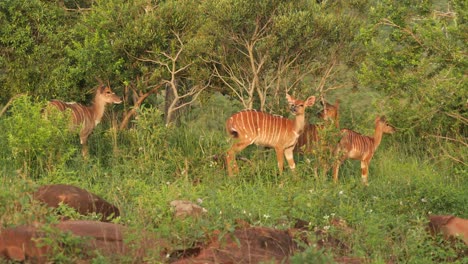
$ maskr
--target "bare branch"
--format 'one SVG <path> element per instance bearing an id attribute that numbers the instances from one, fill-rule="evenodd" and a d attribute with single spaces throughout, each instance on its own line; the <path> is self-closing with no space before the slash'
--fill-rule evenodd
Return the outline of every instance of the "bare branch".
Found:
<path id="1" fill-rule="evenodd" d="M 466 147 L 468 147 L 468 143 L 464 142 L 466 141 L 456 139 L 454 138 L 444 136 L 429 134 L 426 136 L 434 138 L 442 139 L 454 142 L 459 143 Z"/>
<path id="2" fill-rule="evenodd" d="M 2 109 L 0 112 L 0 117 L 3 116 L 3 115 L 7 110 L 11 104 L 12 104 L 14 100 L 26 94 L 22 93 L 20 94 L 14 95 L 14 96 L 10 98 L 10 99 L 7 103 Z"/>
<path id="3" fill-rule="evenodd" d="M 409 29 L 408 28 L 404 28 L 396 24 L 392 21 L 388 19 L 385 18 L 380 21 L 379 24 L 386 25 L 397 28 L 404 32 L 408 34 L 421 46 L 423 46 L 423 44 L 421 40 Z"/>

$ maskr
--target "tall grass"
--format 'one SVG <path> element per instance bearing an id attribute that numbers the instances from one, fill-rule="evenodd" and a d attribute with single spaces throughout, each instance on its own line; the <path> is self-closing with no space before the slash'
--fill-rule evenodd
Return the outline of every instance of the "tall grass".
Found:
<path id="1" fill-rule="evenodd" d="M 240 174 L 230 179 L 225 173 L 222 155 L 229 145 L 224 129 L 224 119 L 237 108 L 223 97 L 217 97 L 195 108 L 178 126 L 165 126 L 158 108 L 148 108 L 141 110 L 133 128 L 117 133 L 117 148 L 113 147 L 113 135 L 104 122 L 90 137 L 90 158 L 86 161 L 80 156 L 77 135 L 72 133 L 64 138 L 50 135 L 62 132 L 47 124 L 35 112 L 40 112 L 42 105 L 29 99 L 22 101 L 0 120 L 1 133 L 0 222 L 1 227 L 30 223 L 35 219 L 47 220 L 51 211 L 31 201 L 29 194 L 39 185 L 53 183 L 68 183 L 87 189 L 121 208 L 122 216 L 116 221 L 136 229 L 152 230 L 169 241 L 175 249 L 186 248 L 206 239 L 212 231 L 230 232 L 235 228 L 237 219 L 245 220 L 253 225 L 274 227 L 282 229 L 293 227 L 296 218 L 310 223 L 310 227 L 329 227 L 330 232 L 345 242 L 352 250 L 351 255 L 366 258 L 372 263 L 394 262 L 399 263 L 435 263 L 456 260 L 457 253 L 440 246 L 439 242 L 429 237 L 425 229 L 427 214 L 453 214 L 467 218 L 468 178 L 458 172 L 459 166 L 442 168 L 427 159 L 424 152 L 410 152 L 412 142 L 399 142 L 399 137 L 385 137 L 370 166 L 369 187 L 361 185 L 359 162 L 350 160 L 343 164 L 338 185 L 333 183 L 329 173 L 317 178 L 314 174 L 315 159 L 296 155 L 298 166 L 294 174 L 287 169 L 279 176 L 275 156 L 272 150 L 252 146 L 241 153 L 251 162 L 240 161 Z M 174 219 L 169 203 L 177 198 L 197 202 L 209 211 L 201 218 Z M 295 261 L 311 259 L 328 263 L 332 259 L 322 256 L 324 252 L 311 248 L 296 256 Z M 352 230 L 352 234 L 345 234 L 328 223 L 331 218 L 344 219 Z M 20 148 L 29 155 L 15 154 L 15 148 Z M 21 126 L 28 123 L 32 126 Z"/>

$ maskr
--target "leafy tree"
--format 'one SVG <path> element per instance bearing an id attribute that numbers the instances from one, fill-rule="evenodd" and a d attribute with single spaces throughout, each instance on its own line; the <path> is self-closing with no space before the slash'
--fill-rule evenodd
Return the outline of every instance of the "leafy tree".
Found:
<path id="1" fill-rule="evenodd" d="M 427 139 L 426 150 L 433 151 L 436 159 L 445 156 L 466 166 L 466 161 L 459 157 L 466 156 L 468 115 L 467 108 L 468 89 L 466 83 L 466 43 L 467 19 L 466 2 L 462 1 L 404 1 L 397 5 L 390 1 L 384 1 L 370 10 L 372 22 L 360 34 L 368 52 L 367 58 L 360 68 L 359 77 L 362 84 L 387 94 L 386 107 L 392 110 L 393 120 L 407 136 L 414 136 Z"/>
<path id="2" fill-rule="evenodd" d="M 66 58 L 64 54 L 64 48 L 69 40 L 67 32 L 68 26 L 74 22 L 77 16 L 68 13 L 53 3 L 37 0 L 6 0 L 0 2 L 0 55 L 0 85 L 2 89 L 0 101 L 6 101 L 15 94 L 27 92 L 35 94 L 39 93 L 49 96 L 57 95 L 65 87 L 71 85 L 62 81 L 62 73 L 56 71 L 60 65 L 66 63 Z"/>
<path id="3" fill-rule="evenodd" d="M 340 54 L 345 53 L 349 49 L 355 34 L 354 30 L 358 21 L 354 14 L 347 13 L 340 17 L 333 14 L 335 6 L 320 5 L 313 1 L 274 1 L 268 0 L 256 1 L 235 0 L 231 1 L 205 1 L 202 8 L 207 21 L 199 32 L 211 40 L 211 49 L 207 55 L 220 84 L 226 88 L 225 92 L 230 94 L 242 102 L 245 108 L 252 108 L 257 105 L 262 111 L 268 108 L 278 109 L 279 102 L 286 92 L 290 91 L 294 88 L 301 90 L 303 83 L 314 83 L 318 90 L 324 91 L 323 86 L 336 88 L 349 81 L 346 77 L 340 80 L 334 73 L 346 69 L 346 64 L 354 58 L 350 56 L 344 59 Z M 319 81 L 310 81 L 319 77 Z M 311 88 L 306 88 L 310 94 Z"/>

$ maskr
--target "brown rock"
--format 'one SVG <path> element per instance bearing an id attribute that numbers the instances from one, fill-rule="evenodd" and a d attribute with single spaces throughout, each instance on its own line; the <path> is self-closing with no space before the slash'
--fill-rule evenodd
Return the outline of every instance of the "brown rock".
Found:
<path id="1" fill-rule="evenodd" d="M 201 215 L 202 214 L 207 212 L 208 211 L 204 208 L 200 206 L 189 201 L 183 200 L 175 200 L 170 202 L 170 204 L 174 209 L 176 218 L 177 217 L 183 218 L 189 216 L 194 216 L 196 217 Z"/>
<path id="2" fill-rule="evenodd" d="M 150 236 L 146 233 L 140 233 L 134 236 L 137 239 L 131 240 L 132 233 L 124 226 L 117 224 L 94 221 L 79 220 L 77 221 L 64 221 L 52 226 L 60 232 L 69 232 L 74 236 L 83 237 L 83 243 L 74 246 L 80 247 L 83 252 L 87 253 L 84 260 L 94 257 L 91 255 L 95 250 L 99 251 L 102 255 L 112 258 L 113 257 L 128 256 L 136 261 L 141 263 L 149 251 L 156 252 L 160 261 L 164 258 L 167 247 L 165 243 Z M 19 226 L 0 231 L 0 257 L 11 260 L 20 261 L 26 260 L 35 263 L 47 263 L 48 257 L 52 252 L 51 245 L 39 246 L 42 238 L 54 239 L 57 233 L 53 232 L 43 232 L 40 227 L 30 226 Z M 58 243 L 52 246 L 65 246 Z"/>
<path id="3" fill-rule="evenodd" d="M 18 227 L 6 229 L 0 232 L 0 257 L 16 261 L 32 260 L 35 263 L 45 263 L 45 254 L 49 251 L 49 247 L 45 246 L 40 247 L 35 239 L 43 237 L 43 233 L 39 231 L 36 227 L 32 226 L 18 226 Z"/>
<path id="4" fill-rule="evenodd" d="M 468 247 L 468 220 L 451 215 L 430 215 L 429 218 L 430 222 L 429 223 L 429 230 L 433 236 L 437 233 L 442 233 L 445 239 L 452 239 L 458 237 L 463 240 Z"/>
<path id="5" fill-rule="evenodd" d="M 174 262 L 178 264 L 193 263 L 259 263 L 263 262 L 274 263 L 287 263 L 290 257 L 296 249 L 296 244 L 288 231 L 277 230 L 269 228 L 254 227 L 237 229 L 232 233 L 221 236 L 219 234 L 205 247 L 201 251 L 196 257 L 185 258 Z"/>
<path id="6" fill-rule="evenodd" d="M 120 213 L 119 209 L 105 200 L 98 196 L 85 190 L 75 186 L 62 184 L 56 184 L 52 185 L 46 185 L 42 186 L 33 194 L 33 198 L 46 204 L 51 207 L 56 208 L 62 203 L 74 208 L 77 212 L 83 215 L 93 213 L 102 214 L 102 221 L 109 221 L 113 218 L 118 217 Z"/>

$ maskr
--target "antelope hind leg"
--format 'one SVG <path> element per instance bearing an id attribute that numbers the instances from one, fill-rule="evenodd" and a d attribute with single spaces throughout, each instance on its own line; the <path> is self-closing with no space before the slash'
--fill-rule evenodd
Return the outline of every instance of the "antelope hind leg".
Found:
<path id="1" fill-rule="evenodd" d="M 369 162 L 367 161 L 361 161 L 362 179 L 363 184 L 367 186 L 368 186 L 368 178 Z"/>
<path id="2" fill-rule="evenodd" d="M 251 142 L 238 142 L 234 144 L 233 144 L 231 148 L 227 151 L 226 160 L 226 164 L 229 176 L 233 176 L 233 168 L 235 173 L 239 173 L 239 169 L 235 158 L 236 154 L 244 149 L 251 144 L 249 143 Z M 232 162 L 232 167 L 231 165 Z"/>

